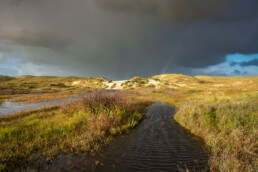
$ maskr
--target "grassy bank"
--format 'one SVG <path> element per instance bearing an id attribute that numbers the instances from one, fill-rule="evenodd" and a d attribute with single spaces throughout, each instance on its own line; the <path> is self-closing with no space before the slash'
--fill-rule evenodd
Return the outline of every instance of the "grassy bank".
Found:
<path id="1" fill-rule="evenodd" d="M 73 94 L 78 94 L 86 92 L 91 91 L 101 90 L 106 88 L 106 85 L 102 83 L 111 81 L 104 78 L 91 78 L 71 77 L 73 76 L 67 77 L 45 76 L 28 76 L 30 75 L 13 77 L 5 76 L 0 75 L 0 104 L 4 102 L 4 101 L 8 99 L 13 98 L 12 100 L 16 102 L 24 102 L 28 103 L 32 102 L 41 101 L 60 98 L 68 97 Z"/>
<path id="2" fill-rule="evenodd" d="M 258 94 L 255 95 L 237 96 L 230 98 L 218 100 L 212 100 L 208 103 L 203 101 L 192 103 L 184 103 L 180 108 L 178 112 L 175 116 L 175 120 L 194 134 L 203 138 L 205 142 L 210 148 L 211 152 L 210 165 L 211 171 L 258 171 L 258 157 L 257 153 L 258 141 Z"/>
<path id="3" fill-rule="evenodd" d="M 207 89 L 202 91 L 176 90 L 138 90 L 143 93 L 145 97 L 151 97 L 171 104 L 177 107 L 178 111 L 175 116 L 176 121 L 195 135 L 200 136 L 205 142 L 211 153 L 209 162 L 211 171 L 258 171 L 258 154 L 257 150 L 258 146 L 258 92 L 254 91 L 250 91 L 242 92 L 231 86 L 231 90 L 225 90 L 225 92 L 220 90 L 215 90 L 212 95 L 207 94 Z"/>
<path id="4" fill-rule="evenodd" d="M 143 118 L 145 108 L 152 102 L 145 99 L 139 99 L 135 97 L 130 97 L 121 93 L 115 93 L 111 94 L 101 93 L 97 94 L 93 93 L 80 100 L 75 101 L 71 103 L 63 105 L 59 108 L 54 107 L 32 112 L 24 112 L 21 114 L 16 114 L 0 119 L 0 169 L 14 169 L 20 166 L 38 166 L 44 162 L 50 161 L 61 152 L 66 153 L 84 154 L 97 152 L 112 139 L 113 136 L 127 131 L 135 126 Z"/>
<path id="5" fill-rule="evenodd" d="M 29 75 L 13 77 L 5 76 L 0 75 L 0 95 L 7 95 L 30 94 L 50 93 L 61 92 L 78 92 L 93 89 L 102 89 L 106 87 L 103 84 L 103 82 L 109 82 L 109 80 L 104 78 L 91 78 L 71 77 L 73 76 L 67 77 L 45 76 L 29 76 Z"/>
<path id="6" fill-rule="evenodd" d="M 137 92 L 141 93 L 143 96 L 160 100 L 173 105 L 177 107 L 178 111 L 175 116 L 175 120 L 184 127 L 194 134 L 200 136 L 205 142 L 211 153 L 209 162 L 211 171 L 258 171 L 257 163 L 258 155 L 257 149 L 258 147 L 258 131 L 258 89 L 257 85 L 258 81 L 258 77 L 213 77 L 203 76 L 191 77 L 180 75 L 161 75 L 156 77 L 162 79 L 172 84 L 177 85 L 173 88 L 159 89 L 153 89 L 149 88 L 134 90 Z"/>

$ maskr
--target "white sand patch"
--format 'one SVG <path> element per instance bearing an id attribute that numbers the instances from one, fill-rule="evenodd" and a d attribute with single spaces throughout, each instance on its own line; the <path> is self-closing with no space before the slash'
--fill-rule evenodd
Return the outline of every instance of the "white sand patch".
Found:
<path id="1" fill-rule="evenodd" d="M 160 81 L 152 80 L 154 79 L 149 79 L 148 85 L 152 85 L 156 88 L 160 86 L 162 83 Z"/>
<path id="2" fill-rule="evenodd" d="M 151 79 L 149 79 L 149 83 L 147 84 L 154 84 L 152 85 L 157 86 L 158 84 L 162 84 L 160 83 L 162 82 Z"/>
<path id="3" fill-rule="evenodd" d="M 121 80 L 119 81 L 106 82 L 102 83 L 105 84 L 107 87 L 107 89 L 123 89 L 123 88 L 122 84 L 126 82 L 127 81 L 129 80 Z"/>
<path id="4" fill-rule="evenodd" d="M 114 83 L 112 82 L 104 82 L 103 84 L 105 84 L 109 90 L 111 87 L 112 87 Z"/>
<path id="5" fill-rule="evenodd" d="M 114 88 L 112 89 L 123 89 L 123 88 L 122 84 L 126 82 L 127 81 L 129 80 L 121 80 L 119 81 L 113 81 L 114 84 L 116 84 Z"/>
<path id="6" fill-rule="evenodd" d="M 82 82 L 78 81 L 74 81 L 72 84 L 72 86 L 75 86 L 80 84 Z"/>

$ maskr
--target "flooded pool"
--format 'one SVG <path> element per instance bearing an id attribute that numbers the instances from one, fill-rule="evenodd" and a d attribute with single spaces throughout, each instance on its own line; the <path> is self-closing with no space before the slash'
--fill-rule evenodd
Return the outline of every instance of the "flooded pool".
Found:
<path id="1" fill-rule="evenodd" d="M 63 103 L 64 103 L 80 98 L 80 95 L 77 95 L 73 96 L 66 98 L 55 99 L 51 100 L 38 102 L 28 103 L 20 103 L 12 102 L 9 100 L 6 101 L 0 105 L 0 116 L 2 116 L 15 113 L 26 110 L 30 110 L 46 106 L 55 105 L 60 105 Z"/>
<path id="2" fill-rule="evenodd" d="M 106 91 L 101 91 L 89 92 L 83 93 L 79 95 L 75 95 L 67 98 L 62 98 L 49 100 L 45 101 L 29 103 L 20 103 L 13 102 L 9 100 L 5 101 L 4 103 L 0 104 L 0 117 L 6 115 L 15 113 L 26 110 L 31 110 L 46 106 L 59 105 L 63 104 L 61 103 L 66 103 L 80 98 L 90 93 L 104 93 L 102 92 L 108 93 L 121 92 L 123 91 L 113 90 L 104 90 Z M 133 94 L 129 92 L 124 92 L 122 93 L 129 94 Z"/>

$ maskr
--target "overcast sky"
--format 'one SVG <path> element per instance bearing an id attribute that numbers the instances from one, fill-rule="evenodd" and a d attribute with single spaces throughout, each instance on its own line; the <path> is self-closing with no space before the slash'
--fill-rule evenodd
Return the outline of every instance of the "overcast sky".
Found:
<path id="1" fill-rule="evenodd" d="M 8 75 L 12 76 L 29 74 L 34 75 L 80 76 L 87 77 L 106 77 L 114 80 L 127 79 L 136 75 L 144 77 L 165 73 L 180 73 L 190 75 L 252 76 L 258 76 L 258 0 L 253 0 L 0 0 L 0 75 Z"/>

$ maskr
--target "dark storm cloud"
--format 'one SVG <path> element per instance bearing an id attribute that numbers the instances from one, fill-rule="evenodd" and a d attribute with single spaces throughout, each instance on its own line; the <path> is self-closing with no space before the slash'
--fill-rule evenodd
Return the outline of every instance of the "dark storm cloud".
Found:
<path id="1" fill-rule="evenodd" d="M 238 65 L 238 62 L 232 62 L 231 61 L 230 66 L 234 66 Z"/>
<path id="2" fill-rule="evenodd" d="M 207 18 L 207 16 L 212 17 L 214 16 L 229 6 L 229 5 L 235 1 L 233 0 L 178 0 L 134 0 L 96 0 L 97 4 L 104 9 L 123 12 L 130 12 L 135 11 L 141 14 L 146 13 L 150 13 L 150 14 L 154 13 L 159 15 L 159 16 L 172 21 L 177 21 L 179 22 L 191 20 Z"/>
<path id="3" fill-rule="evenodd" d="M 257 4 L 256 0 L 240 1 L 242 0 L 94 0 L 101 8 L 108 10 L 119 12 L 137 12 L 140 14 L 145 14 L 147 13 L 152 14 L 156 14 L 163 18 L 171 21 L 172 22 L 184 22 L 196 20 L 207 19 L 212 20 L 216 19 L 229 20 L 240 20 L 246 17 L 250 18 L 257 15 L 255 11 Z M 231 9 L 229 8 L 234 8 L 233 11 L 227 11 Z M 242 8 L 248 8 L 248 10 L 244 9 Z"/>
<path id="4" fill-rule="evenodd" d="M 241 72 L 242 71 L 235 69 L 237 70 L 235 70 L 231 73 L 234 75 L 246 75 L 247 73 L 247 71 Z"/>
<path id="5" fill-rule="evenodd" d="M 251 66 L 258 66 L 258 59 L 253 59 L 255 60 L 247 61 L 245 61 L 240 63 L 239 62 L 240 66 L 244 67 Z"/>
<path id="6" fill-rule="evenodd" d="M 95 76 L 103 76 L 118 79 L 127 78 L 135 75 L 148 76 L 160 73 L 168 65 L 167 72 L 180 72 L 189 74 L 187 68 L 203 68 L 225 62 L 225 55 L 236 53 L 249 54 L 258 52 L 258 25 L 257 8 L 258 1 L 253 0 L 148 0 L 45 0 L 0 0 L 0 52 L 6 51 L 21 59 L 22 64 L 44 66 L 43 70 L 49 71 L 54 75 L 54 66 L 66 75 Z M 48 65 L 52 65 L 51 70 L 46 69 Z"/>
<path id="7" fill-rule="evenodd" d="M 258 59 L 252 59 L 254 60 L 239 62 L 231 62 L 230 65 L 233 66 L 240 65 L 242 67 L 254 66 L 258 66 Z"/>
<path id="8" fill-rule="evenodd" d="M 25 45 L 32 46 L 41 47 L 56 48 L 62 47 L 64 48 L 68 46 L 69 44 L 69 42 L 64 40 L 62 40 L 54 35 L 44 35 L 43 33 L 39 33 L 27 30 L 20 30 L 22 31 L 11 33 L 5 33 L 5 34 L 0 36 L 0 39 L 9 41 L 12 43 L 20 45 Z"/>

